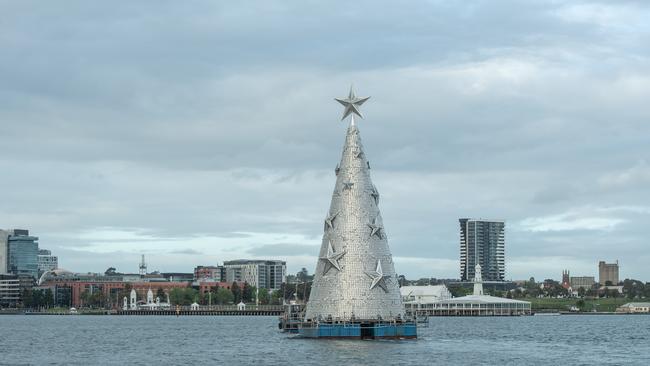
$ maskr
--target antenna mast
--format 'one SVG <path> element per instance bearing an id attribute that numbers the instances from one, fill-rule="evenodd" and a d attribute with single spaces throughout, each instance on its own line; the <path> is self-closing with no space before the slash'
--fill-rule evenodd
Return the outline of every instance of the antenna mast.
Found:
<path id="1" fill-rule="evenodd" d="M 145 276 L 147 273 L 147 266 L 145 262 L 145 257 L 142 253 L 141 262 L 139 265 L 139 273 L 141 276 Z"/>

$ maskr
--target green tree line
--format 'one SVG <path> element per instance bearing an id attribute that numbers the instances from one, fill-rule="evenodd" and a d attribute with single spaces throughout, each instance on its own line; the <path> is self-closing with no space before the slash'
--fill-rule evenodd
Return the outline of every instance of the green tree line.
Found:
<path id="1" fill-rule="evenodd" d="M 229 288 L 216 286 L 211 288 L 208 293 L 200 293 L 198 289 L 190 287 L 174 288 L 167 293 L 161 288 L 157 289 L 154 297 L 160 298 L 161 302 L 165 302 L 168 294 L 170 304 L 186 306 L 195 302 L 204 305 L 223 305 L 238 304 L 241 300 L 245 303 L 254 303 L 258 300 L 260 305 L 280 305 L 291 300 L 308 301 L 312 283 L 288 284 L 284 283 L 279 290 L 271 291 L 263 288 L 258 290 L 246 282 L 242 286 L 234 281 Z M 104 308 L 121 307 L 124 296 L 129 300 L 132 285 L 128 282 L 124 288 L 107 296 L 101 288 L 97 288 L 92 291 L 86 289 L 80 295 L 81 307 Z M 55 297 L 50 289 L 36 290 L 25 290 L 22 294 L 23 306 L 29 308 L 37 308 L 57 306 L 62 306 L 66 307 L 71 305 L 70 291 L 59 291 L 55 305 L 54 301 Z"/>
<path id="2" fill-rule="evenodd" d="M 259 304 L 263 305 L 276 304 L 282 304 L 282 290 L 270 292 L 263 288 L 258 290 L 246 282 L 241 287 L 238 283 L 233 282 L 229 289 L 225 287 L 213 286 L 208 293 L 200 293 L 197 289 L 191 288 L 175 288 L 170 290 L 169 295 L 170 301 L 172 305 L 181 305 L 185 306 L 190 305 L 195 302 L 202 305 L 225 305 L 238 304 L 239 302 L 250 303 L 255 303 L 259 298 Z"/>

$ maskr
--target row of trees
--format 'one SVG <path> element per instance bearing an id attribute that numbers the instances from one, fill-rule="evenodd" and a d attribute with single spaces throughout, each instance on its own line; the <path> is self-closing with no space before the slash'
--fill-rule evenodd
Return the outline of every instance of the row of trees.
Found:
<path id="1" fill-rule="evenodd" d="M 37 308 L 50 307 L 54 306 L 54 297 L 53 293 L 50 289 L 42 290 L 37 290 L 25 289 L 22 294 L 23 306 L 27 308 Z"/>
<path id="2" fill-rule="evenodd" d="M 107 304 L 107 297 L 102 290 L 98 289 L 94 291 L 84 290 L 80 295 L 83 306 L 87 307 L 98 308 L 104 308 Z"/>
<path id="3" fill-rule="evenodd" d="M 262 305 L 280 305 L 289 300 L 308 301 L 311 289 L 311 282 L 291 284 L 283 283 L 280 289 L 271 292 L 263 288 L 258 291 L 255 287 L 245 283 L 241 286 L 234 282 L 229 289 L 220 287 L 211 288 L 209 293 L 201 294 L 196 290 L 191 288 L 179 288 L 170 290 L 170 302 L 175 305 L 187 305 L 196 302 L 202 305 L 217 304 L 236 304 L 242 301 L 245 303 L 253 303 L 257 301 Z"/>
<path id="4" fill-rule="evenodd" d="M 156 290 L 154 298 L 158 297 L 163 302 L 167 301 L 167 295 L 172 305 L 189 305 L 195 302 L 205 305 L 212 304 L 236 304 L 240 302 L 251 303 L 256 301 L 256 289 L 245 282 L 242 287 L 234 282 L 229 289 L 224 287 L 213 287 L 209 293 L 201 294 L 197 289 L 189 287 L 171 289 L 168 295 L 161 287 Z M 22 305 L 27 308 L 47 308 L 55 306 L 71 307 L 71 289 L 62 288 L 57 291 L 57 296 L 49 289 L 42 290 L 38 289 L 25 289 L 22 294 Z M 86 289 L 80 293 L 81 307 L 100 308 L 111 308 L 121 306 L 123 297 L 129 298 L 133 286 L 127 282 L 124 288 L 117 292 L 111 291 L 111 295 L 106 295 L 102 288 Z M 260 304 L 281 304 L 281 296 L 277 294 L 271 294 L 265 289 L 260 289 L 258 293 Z"/>
<path id="5" fill-rule="evenodd" d="M 565 289 L 558 281 L 547 279 L 542 282 L 535 282 L 535 279 L 531 277 L 529 281 L 524 282 L 523 286 L 510 290 L 499 290 L 492 288 L 488 285 L 484 285 L 484 293 L 495 296 L 513 298 L 552 297 L 552 298 L 567 297 L 570 295 L 568 289 Z M 624 287 L 622 295 L 618 290 L 603 288 L 597 285 L 591 288 L 580 288 L 576 291 L 579 297 L 596 298 L 610 298 L 625 297 L 629 299 L 645 299 L 650 298 L 650 283 L 644 283 L 640 281 L 631 279 L 627 279 L 617 284 Z M 472 287 L 452 282 L 447 285 L 449 290 L 454 297 L 464 296 L 472 293 Z M 448 280 L 439 280 L 426 278 L 415 281 L 408 281 L 400 275 L 400 285 L 417 285 L 438 284 L 443 283 Z M 610 282 L 605 286 L 612 286 Z"/>
<path id="6" fill-rule="evenodd" d="M 36 309 L 40 308 L 63 307 L 69 307 L 71 303 L 71 294 L 70 289 L 63 288 L 57 291 L 57 296 L 54 296 L 53 290 L 49 289 L 24 289 L 21 294 L 22 303 L 22 307 Z"/>
<path id="7" fill-rule="evenodd" d="M 650 283 L 644 283 L 640 281 L 632 279 L 625 279 L 623 282 L 623 292 L 627 298 L 631 299 L 644 298 L 650 298 Z"/>
<path id="8" fill-rule="evenodd" d="M 192 288 L 175 288 L 170 290 L 169 297 L 172 305 L 189 305 L 195 302 L 202 305 L 219 305 L 236 304 L 243 301 L 245 303 L 253 303 L 259 300 L 259 303 L 263 305 L 276 304 L 282 304 L 282 295 L 283 289 L 271 292 L 263 288 L 258 290 L 254 287 L 245 282 L 242 287 L 237 283 L 233 283 L 229 288 L 214 286 L 209 292 L 202 294 L 197 290 Z"/>
<path id="9" fill-rule="evenodd" d="M 168 294 L 160 287 L 155 291 L 154 298 L 158 297 L 164 303 L 167 299 L 167 295 L 172 305 L 189 305 L 196 302 L 202 305 L 217 305 L 236 304 L 242 301 L 246 303 L 253 303 L 257 301 L 263 305 L 280 305 L 291 300 L 308 301 L 311 289 L 311 282 L 292 284 L 283 283 L 279 290 L 271 291 L 263 288 L 258 290 L 246 282 L 242 285 L 235 282 L 229 288 L 215 286 L 207 293 L 203 294 L 197 289 L 189 287 L 171 289 Z M 128 282 L 122 290 L 114 289 L 107 296 L 101 288 L 85 289 L 80 295 L 82 307 L 101 308 L 121 307 L 123 297 L 130 298 L 132 287 Z M 71 289 L 58 289 L 56 298 L 50 289 L 44 290 L 25 290 L 22 295 L 24 307 L 37 308 L 57 306 L 71 306 Z"/>
<path id="10" fill-rule="evenodd" d="M 591 297 L 610 298 L 625 297 L 629 299 L 639 299 L 650 298 L 650 283 L 644 283 L 640 281 L 631 279 L 627 279 L 617 285 L 623 285 L 622 294 L 616 289 L 601 288 L 597 284 L 591 288 L 579 288 L 577 291 L 579 297 Z M 508 297 L 516 298 L 535 297 L 564 297 L 569 296 L 568 290 L 563 287 L 559 282 L 548 279 L 541 283 L 536 283 L 533 278 L 525 282 L 523 288 L 517 288 L 507 293 Z M 607 281 L 606 286 L 612 286 L 611 282 Z"/>

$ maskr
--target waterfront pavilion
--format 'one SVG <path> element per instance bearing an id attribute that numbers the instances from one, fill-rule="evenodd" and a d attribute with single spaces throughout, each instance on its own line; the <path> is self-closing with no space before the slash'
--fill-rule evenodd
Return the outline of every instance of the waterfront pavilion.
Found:
<path id="1" fill-rule="evenodd" d="M 433 286 L 429 285 L 427 286 L 401 286 L 400 291 L 405 308 L 405 312 L 410 315 L 433 315 L 433 311 L 434 305 L 442 300 L 452 299 L 452 295 L 445 285 L 437 285 Z"/>
<path id="2" fill-rule="evenodd" d="M 463 297 L 448 299 L 433 303 L 432 315 L 445 316 L 504 316 L 531 315 L 531 303 L 526 301 L 503 298 L 486 295 L 469 295 Z"/>
<path id="3" fill-rule="evenodd" d="M 475 267 L 474 290 L 472 295 L 441 300 L 433 303 L 433 309 L 428 313 L 437 316 L 506 316 L 531 315 L 531 303 L 526 301 L 517 300 L 498 297 L 483 294 L 481 268 L 478 263 Z"/>

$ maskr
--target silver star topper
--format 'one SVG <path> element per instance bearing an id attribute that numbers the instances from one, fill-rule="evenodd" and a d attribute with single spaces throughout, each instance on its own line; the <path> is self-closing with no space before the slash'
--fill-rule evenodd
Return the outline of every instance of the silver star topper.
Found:
<path id="1" fill-rule="evenodd" d="M 367 101 L 371 97 L 357 97 L 354 92 L 353 87 L 351 85 L 349 94 L 346 99 L 342 98 L 335 98 L 335 100 L 345 107 L 343 116 L 341 120 L 344 120 L 347 116 L 352 115 L 351 120 L 351 125 L 354 125 L 354 116 L 355 114 L 363 119 L 363 116 L 359 109 L 360 106 Z"/>

